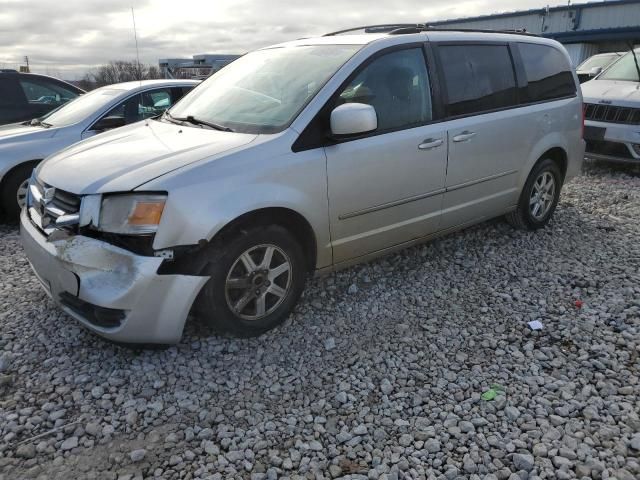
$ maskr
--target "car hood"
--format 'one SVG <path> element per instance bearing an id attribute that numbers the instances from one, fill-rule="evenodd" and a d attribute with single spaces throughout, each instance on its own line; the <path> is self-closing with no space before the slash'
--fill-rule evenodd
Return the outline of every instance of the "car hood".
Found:
<path id="1" fill-rule="evenodd" d="M 636 82 L 605 80 L 592 80 L 581 85 L 584 101 L 587 103 L 599 103 L 603 100 L 607 103 L 611 102 L 612 104 L 624 106 L 640 107 L 640 83 Z"/>
<path id="2" fill-rule="evenodd" d="M 16 123 L 0 126 L 0 145 L 19 142 L 36 139 L 47 138 L 51 138 L 57 133 L 57 129 L 53 128 L 46 128 L 39 126 L 24 125 L 20 123 Z"/>
<path id="3" fill-rule="evenodd" d="M 225 152 L 239 148 L 252 142 L 258 135 L 253 135 L 219 131 L 175 124 L 152 120 L 147 122 L 141 122 L 101 134 L 76 144 L 51 156 L 41 163 L 36 172 L 39 180 L 67 191 L 78 194 L 87 194 L 124 191 L 129 191 L 153 179 L 189 164 L 204 159 L 210 159 Z"/>

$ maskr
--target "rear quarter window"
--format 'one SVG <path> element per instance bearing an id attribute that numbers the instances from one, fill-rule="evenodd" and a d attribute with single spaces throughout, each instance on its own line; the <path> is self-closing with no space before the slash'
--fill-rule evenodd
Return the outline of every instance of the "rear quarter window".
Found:
<path id="1" fill-rule="evenodd" d="M 570 65 L 565 55 L 557 49 L 546 45 L 527 43 L 519 43 L 518 46 L 528 84 L 523 90 L 521 96 L 524 103 L 532 103 L 568 97 L 576 95 L 576 87 Z"/>

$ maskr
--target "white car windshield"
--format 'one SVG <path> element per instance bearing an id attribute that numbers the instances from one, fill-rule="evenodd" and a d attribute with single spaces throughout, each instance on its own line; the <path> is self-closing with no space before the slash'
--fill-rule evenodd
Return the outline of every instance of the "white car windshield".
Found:
<path id="1" fill-rule="evenodd" d="M 637 82 L 640 82 L 640 75 L 639 71 L 640 67 L 640 50 L 635 50 L 635 57 L 633 52 L 628 53 L 604 72 L 603 74 L 598 77 L 598 80 L 613 80 Z"/>
<path id="2" fill-rule="evenodd" d="M 172 118 L 179 119 L 194 119 L 235 131 L 249 133 L 274 133 L 285 129 L 338 69 L 359 49 L 362 45 L 315 45 L 311 46 L 279 47 L 252 52 L 235 61 L 215 74 L 169 111 Z"/>
<path id="3" fill-rule="evenodd" d="M 117 96 L 122 94 L 125 90 L 109 87 L 103 87 L 80 96 L 48 114 L 39 120 L 54 127 L 61 127 L 71 125 L 81 121 L 108 104 Z"/>
<path id="4" fill-rule="evenodd" d="M 621 56 L 616 53 L 613 53 L 605 55 L 597 55 L 590 58 L 578 66 L 577 71 L 588 71 L 594 68 L 601 67 L 605 67 L 611 63 L 616 59 Z"/>

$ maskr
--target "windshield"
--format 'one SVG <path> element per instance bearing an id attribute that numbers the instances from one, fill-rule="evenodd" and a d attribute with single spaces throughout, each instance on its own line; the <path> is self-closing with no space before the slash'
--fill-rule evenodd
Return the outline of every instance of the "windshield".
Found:
<path id="1" fill-rule="evenodd" d="M 606 55 L 598 55 L 590 58 L 578 66 L 577 70 L 584 71 L 588 71 L 594 68 L 600 67 L 604 67 L 608 65 L 616 59 L 621 56 L 617 54 L 614 53 Z"/>
<path id="2" fill-rule="evenodd" d="M 192 118 L 243 133 L 275 133 L 287 127 L 308 102 L 330 78 L 361 46 L 357 45 L 317 45 L 311 46 L 281 47 L 257 51 L 247 54 L 219 71 L 169 111 L 173 118 Z"/>
<path id="3" fill-rule="evenodd" d="M 117 96 L 124 92 L 124 90 L 107 87 L 103 87 L 82 95 L 59 108 L 44 116 L 40 120 L 47 124 L 57 127 L 61 127 L 71 125 L 79 122 L 108 104 Z"/>
<path id="4" fill-rule="evenodd" d="M 597 78 L 599 80 L 614 80 L 638 82 L 640 81 L 638 70 L 634 57 L 633 52 L 629 52 Z M 635 54 L 637 58 L 638 65 L 640 65 L 640 50 L 636 50 Z"/>

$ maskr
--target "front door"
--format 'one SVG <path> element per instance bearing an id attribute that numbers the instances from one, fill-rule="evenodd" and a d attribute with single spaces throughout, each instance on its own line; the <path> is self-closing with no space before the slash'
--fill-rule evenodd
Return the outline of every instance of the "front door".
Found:
<path id="1" fill-rule="evenodd" d="M 446 126 L 433 122 L 431 90 L 423 49 L 418 46 L 387 53 L 372 60 L 358 73 L 341 94 L 336 104 L 348 102 L 367 103 L 375 108 L 378 119 L 378 130 L 362 138 L 345 141 L 326 147 L 330 220 L 334 262 L 338 263 L 421 237 L 438 230 L 445 183 L 447 160 L 447 139 Z"/>

